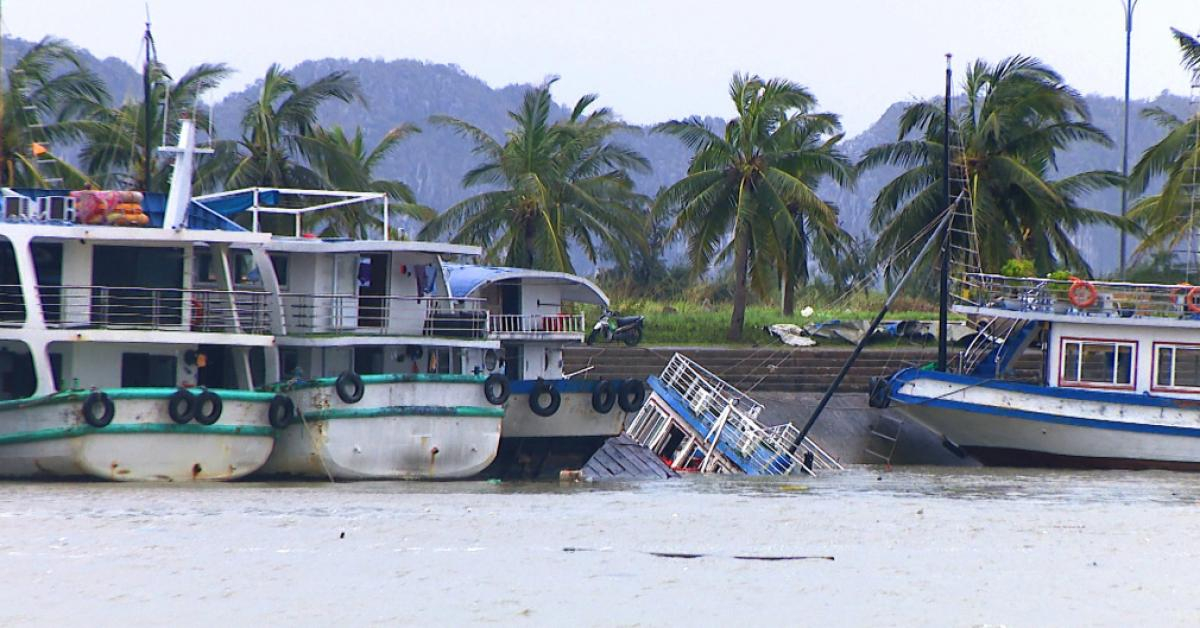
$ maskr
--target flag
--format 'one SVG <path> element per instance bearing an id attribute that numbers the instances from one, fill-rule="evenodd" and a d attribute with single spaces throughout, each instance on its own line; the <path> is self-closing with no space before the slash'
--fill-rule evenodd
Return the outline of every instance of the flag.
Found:
<path id="1" fill-rule="evenodd" d="M 40 156 L 47 153 L 48 149 L 42 144 L 33 141 L 31 148 L 32 152 L 35 157 Z"/>

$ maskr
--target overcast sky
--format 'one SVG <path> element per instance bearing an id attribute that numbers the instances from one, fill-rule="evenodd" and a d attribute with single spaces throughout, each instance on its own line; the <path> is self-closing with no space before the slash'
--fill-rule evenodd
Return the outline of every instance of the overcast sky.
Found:
<path id="1" fill-rule="evenodd" d="M 305 59 L 332 57 L 394 59 L 407 58 L 454 64 L 494 86 L 541 81 L 547 75 L 562 76 L 555 95 L 563 102 L 594 91 L 629 122 L 648 123 L 694 114 L 729 115 L 726 85 L 735 70 L 788 78 L 813 89 L 824 109 L 840 113 L 850 134 L 863 130 L 894 101 L 940 94 L 944 52 L 954 53 L 956 74 L 973 58 L 997 59 L 1019 53 L 1042 57 L 1082 92 L 1118 96 L 1122 92 L 1124 49 L 1122 0 L 815 0 L 723 2 L 649 0 L 527 1 L 480 0 L 412 1 L 322 0 L 149 0 L 159 58 L 176 72 L 204 61 L 224 61 L 239 71 L 223 86 L 222 95 L 249 84 L 273 62 L 293 65 Z M 145 0 L 3 0 L 3 32 L 32 40 L 51 34 L 64 37 L 98 55 L 136 62 L 145 14 Z M 1200 30 L 1200 0 L 1140 0 L 1134 19 L 1132 96 L 1152 97 L 1164 90 L 1186 95 L 1190 89 L 1168 29 L 1172 26 L 1194 33 Z"/>

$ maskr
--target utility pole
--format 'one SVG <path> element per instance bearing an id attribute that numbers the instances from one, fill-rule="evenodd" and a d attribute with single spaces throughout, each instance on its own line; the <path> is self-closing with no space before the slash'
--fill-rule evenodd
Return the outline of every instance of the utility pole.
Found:
<path id="1" fill-rule="evenodd" d="M 1139 0 L 1122 0 L 1125 19 L 1125 65 L 1124 88 L 1123 129 L 1122 154 L 1122 178 L 1128 178 L 1128 149 L 1130 92 L 1131 40 L 1133 13 Z M 1120 258 L 1119 275 L 1122 280 L 1126 277 L 1127 234 L 1122 226 L 1120 237 L 1119 254 Z M 1125 218 L 1127 214 L 1128 200 L 1128 191 L 1127 186 L 1123 184 L 1121 192 L 1121 217 Z"/>

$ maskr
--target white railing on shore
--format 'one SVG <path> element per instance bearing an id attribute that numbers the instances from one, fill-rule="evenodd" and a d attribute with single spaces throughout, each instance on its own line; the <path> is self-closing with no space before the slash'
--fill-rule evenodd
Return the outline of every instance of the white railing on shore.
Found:
<path id="1" fill-rule="evenodd" d="M 92 286 L 86 285 L 38 285 L 37 290 L 40 298 L 46 329 L 94 329 L 261 334 L 271 334 L 269 294 L 261 291 Z M 20 286 L 3 284 L 0 288 L 0 326 L 21 326 L 25 320 L 26 308 Z"/>
<path id="2" fill-rule="evenodd" d="M 1087 281 L 1085 286 L 1071 280 L 1057 280 L 1045 278 L 1016 278 L 984 273 L 969 273 L 962 278 L 962 287 L 956 294 L 961 305 L 999 309 L 1030 314 L 1046 314 L 1079 316 L 1134 317 L 1180 319 L 1200 319 L 1200 288 L 1186 284 L 1144 284 L 1123 282 Z M 1070 292 L 1076 284 L 1076 303 L 1071 303 Z M 1089 293 L 1095 291 L 1094 300 Z"/>
<path id="3" fill-rule="evenodd" d="M 512 337 L 538 336 L 552 334 L 575 334 L 582 335 L 585 331 L 585 319 L 583 313 L 573 314 L 562 313 L 550 314 L 494 314 L 488 313 L 488 331 L 490 335 Z"/>
<path id="4" fill-rule="evenodd" d="M 704 433 L 695 435 L 703 442 L 693 444 L 704 452 L 704 470 L 728 469 L 732 465 L 740 467 L 742 471 L 773 475 L 780 475 L 821 470 L 842 469 L 841 465 L 809 438 L 799 439 L 799 430 L 790 423 L 772 427 L 765 426 L 757 421 L 762 405 L 683 355 L 675 353 L 659 378 L 662 383 L 680 395 L 699 422 Z M 656 444 L 662 445 L 667 428 L 662 412 L 650 403 L 631 421 L 627 432 L 636 440 L 654 449 Z M 717 444 L 733 448 L 741 459 L 742 463 L 721 454 Z M 675 455 L 677 463 L 691 454 L 690 450 Z"/>
<path id="5" fill-rule="evenodd" d="M 340 334 L 395 336 L 432 336 L 474 338 L 484 338 L 487 332 L 488 315 L 482 308 L 483 300 L 470 298 L 415 297 L 290 293 L 281 296 L 285 314 L 287 333 L 293 335 Z"/>

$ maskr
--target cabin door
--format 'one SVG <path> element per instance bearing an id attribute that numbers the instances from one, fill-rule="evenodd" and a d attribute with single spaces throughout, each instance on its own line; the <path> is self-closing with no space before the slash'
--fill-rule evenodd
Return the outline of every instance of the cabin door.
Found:
<path id="1" fill-rule="evenodd" d="M 386 326 L 387 312 L 388 274 L 390 257 L 388 253 L 367 254 L 360 257 L 357 276 L 358 296 L 358 326 L 376 328 Z"/>

